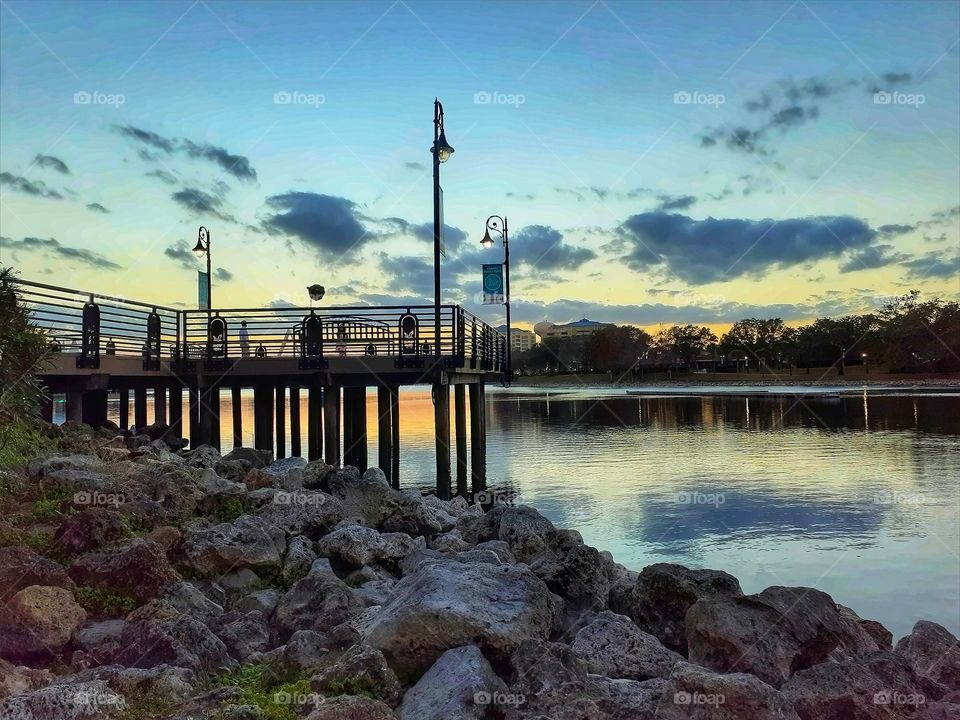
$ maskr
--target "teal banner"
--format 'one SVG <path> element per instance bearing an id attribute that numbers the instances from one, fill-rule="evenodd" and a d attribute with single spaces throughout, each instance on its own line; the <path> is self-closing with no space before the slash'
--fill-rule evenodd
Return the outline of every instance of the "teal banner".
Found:
<path id="1" fill-rule="evenodd" d="M 505 300 L 503 272 L 503 264 L 483 264 L 482 269 L 483 291 L 483 304 L 503 304 Z"/>

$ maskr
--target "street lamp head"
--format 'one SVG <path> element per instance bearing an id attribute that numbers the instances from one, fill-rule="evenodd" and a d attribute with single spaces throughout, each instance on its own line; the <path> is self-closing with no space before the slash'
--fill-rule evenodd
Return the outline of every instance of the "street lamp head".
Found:
<path id="1" fill-rule="evenodd" d="M 201 258 L 206 254 L 206 249 L 200 239 L 198 239 L 197 243 L 192 250 L 197 258 Z"/>
<path id="2" fill-rule="evenodd" d="M 485 248 L 490 249 L 496 242 L 490 237 L 489 228 L 485 230 L 485 234 L 481 241 L 481 245 Z"/>
<path id="3" fill-rule="evenodd" d="M 200 226 L 198 233 L 198 240 L 192 251 L 198 258 L 202 258 L 209 248 L 209 240 L 208 231 L 205 226 Z"/>
<path id="4" fill-rule="evenodd" d="M 454 152 L 454 148 L 447 142 L 445 135 L 445 131 L 441 128 L 438 140 L 437 141 L 435 151 L 436 151 L 439 162 L 444 163 L 447 161 Z"/>
<path id="5" fill-rule="evenodd" d="M 316 301 L 322 300 L 325 294 L 325 289 L 322 285 L 316 284 L 307 287 L 308 294 L 311 300 Z"/>

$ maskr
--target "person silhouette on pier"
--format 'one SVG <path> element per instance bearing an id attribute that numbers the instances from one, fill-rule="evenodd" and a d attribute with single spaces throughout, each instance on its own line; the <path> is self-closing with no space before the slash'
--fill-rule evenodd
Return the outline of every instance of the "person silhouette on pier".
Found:
<path id="1" fill-rule="evenodd" d="M 249 336 L 249 332 L 247 329 L 247 321 L 241 321 L 241 327 L 239 331 L 239 339 L 242 357 L 249 357 L 250 343 Z"/>

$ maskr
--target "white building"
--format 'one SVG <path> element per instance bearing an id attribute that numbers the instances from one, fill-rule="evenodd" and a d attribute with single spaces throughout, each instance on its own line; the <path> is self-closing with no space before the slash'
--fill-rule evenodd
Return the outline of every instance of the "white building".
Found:
<path id="1" fill-rule="evenodd" d="M 596 330 L 610 324 L 593 321 L 583 318 L 583 319 L 569 323 L 558 325 L 550 322 L 546 322 L 537 323 L 534 328 L 534 333 L 541 338 L 541 341 L 551 338 L 561 338 L 565 339 L 569 338 L 586 337 L 592 334 Z"/>
<path id="2" fill-rule="evenodd" d="M 511 349 L 514 353 L 527 351 L 533 348 L 536 344 L 536 336 L 532 331 L 515 328 L 512 328 L 510 333 Z M 506 325 L 500 325 L 495 329 L 499 332 L 505 335 L 507 330 Z"/>

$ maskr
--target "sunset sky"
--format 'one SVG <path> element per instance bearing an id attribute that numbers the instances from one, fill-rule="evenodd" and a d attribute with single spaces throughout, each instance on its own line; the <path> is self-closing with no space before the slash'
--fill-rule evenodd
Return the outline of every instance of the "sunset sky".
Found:
<path id="1" fill-rule="evenodd" d="M 329 304 L 425 303 L 433 301 L 430 152 L 434 95 L 445 103 L 447 138 L 457 151 L 442 169 L 445 203 L 444 302 L 459 302 L 499 323 L 502 309 L 478 306 L 481 264 L 501 257 L 479 246 L 487 214 L 510 219 L 515 319 L 522 325 L 590 318 L 643 326 L 695 321 L 720 327 L 745 316 L 779 316 L 789 322 L 874 309 L 888 298 L 916 287 L 927 297 L 960 297 L 960 6 L 955 2 L 545 2 L 525 3 L 393 2 L 32 2 L 1 0 L 0 22 L 0 256 L 25 278 L 181 307 L 195 307 L 198 263 L 189 252 L 201 223 L 213 234 L 215 305 L 307 304 L 305 285 L 323 283 Z"/>

